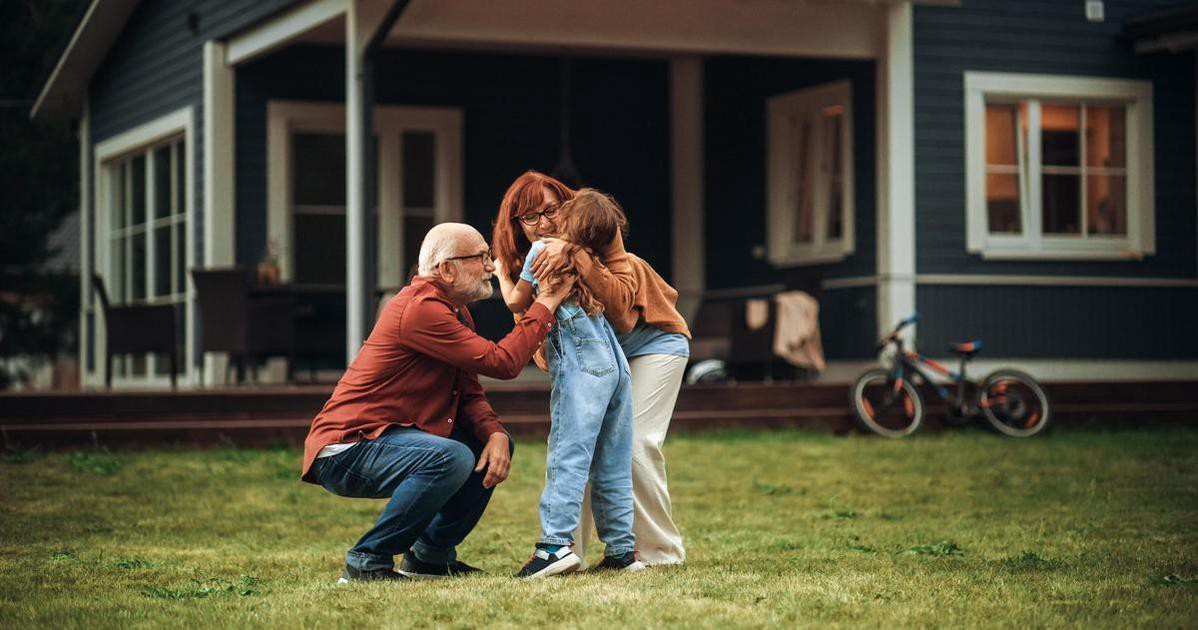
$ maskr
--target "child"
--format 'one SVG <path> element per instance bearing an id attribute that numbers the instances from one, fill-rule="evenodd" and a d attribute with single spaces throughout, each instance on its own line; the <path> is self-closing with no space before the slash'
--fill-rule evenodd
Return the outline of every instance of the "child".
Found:
<path id="1" fill-rule="evenodd" d="M 629 367 L 610 325 L 602 315 L 602 306 L 582 284 L 576 284 L 572 293 L 556 310 L 557 325 L 544 344 L 551 377 L 551 428 L 548 447 L 546 483 L 540 502 L 541 537 L 532 556 L 519 572 L 518 577 L 544 577 L 573 572 L 582 562 L 572 551 L 573 533 L 578 526 L 584 490 L 590 477 L 592 506 L 599 536 L 606 546 L 604 559 L 597 568 L 635 571 L 645 568 L 635 557 L 631 471 L 632 425 Z M 621 210 L 609 197 L 595 190 L 584 189 L 559 209 L 562 236 L 582 246 L 596 248 L 610 242 L 626 222 Z M 545 244 L 537 240 L 527 255 L 520 279 L 513 287 L 506 273 L 498 272 L 508 307 L 521 314 L 531 302 L 539 284 L 529 269 Z"/>

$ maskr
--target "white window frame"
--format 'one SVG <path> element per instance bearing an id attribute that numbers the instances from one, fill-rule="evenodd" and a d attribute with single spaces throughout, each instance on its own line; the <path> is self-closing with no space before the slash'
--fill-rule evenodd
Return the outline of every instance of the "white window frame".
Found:
<path id="1" fill-rule="evenodd" d="M 122 303 L 113 291 L 116 285 L 110 277 L 112 258 L 111 243 L 112 195 L 115 177 L 112 167 L 115 163 L 138 153 L 144 153 L 147 160 L 146 211 L 147 264 L 146 281 L 147 294 L 152 293 L 154 285 L 154 229 L 161 222 L 176 223 L 180 215 L 162 219 L 153 219 L 154 179 L 153 149 L 165 143 L 180 140 L 184 142 L 183 160 L 185 208 L 181 220 L 185 221 L 184 265 L 191 268 L 195 263 L 194 169 L 195 133 L 195 116 L 193 107 L 186 107 L 117 135 L 95 145 L 94 161 L 96 218 L 92 226 L 96 258 L 96 272 L 103 277 L 113 305 Z M 184 273 L 185 285 L 182 292 L 166 298 L 147 298 L 140 303 L 177 303 L 182 310 L 184 321 L 184 356 L 179 357 L 179 383 L 191 384 L 194 352 L 194 323 L 192 313 L 195 296 L 189 273 Z M 170 375 L 157 375 L 153 358 L 147 362 L 146 375 L 136 377 L 125 375 L 113 378 L 114 387 L 130 385 L 137 386 L 170 387 Z M 107 322 L 96 321 L 96 366 L 104 365 L 107 353 L 104 334 L 100 334 Z M 102 309 L 96 307 L 97 320 L 102 320 Z M 96 375 L 103 371 L 97 366 Z"/>
<path id="2" fill-rule="evenodd" d="M 966 72 L 964 76 L 965 110 L 967 251 L 980 254 L 987 260 L 1137 260 L 1155 253 L 1154 157 L 1153 140 L 1153 89 L 1150 81 L 1085 77 L 977 72 Z M 1118 105 L 1126 108 L 1127 236 L 1100 237 L 1046 235 L 1042 233 L 1041 166 L 1041 138 L 1039 133 L 1028 133 L 1028 174 L 1021 188 L 1021 212 L 1022 234 L 989 234 L 987 221 L 985 142 L 986 125 L 985 110 L 988 101 L 1012 101 L 1029 98 L 1028 117 L 1033 130 L 1039 128 L 1039 100 Z"/>
<path id="3" fill-rule="evenodd" d="M 773 97 L 767 100 L 768 206 L 768 259 L 775 265 L 804 265 L 828 263 L 842 260 L 855 251 L 854 214 L 853 129 L 852 89 L 850 80 L 842 80 Z M 793 149 L 797 142 L 786 123 L 787 118 L 806 116 L 817 120 L 819 112 L 828 107 L 841 107 L 843 112 L 843 123 L 841 127 L 841 193 L 843 217 L 840 239 L 827 239 L 828 216 L 825 201 L 829 186 L 827 169 L 821 167 L 820 162 L 825 141 L 823 124 L 814 124 L 807 159 L 813 171 L 813 242 L 804 243 L 793 240 L 795 212 L 787 201 L 787 192 L 794 179 L 795 162 Z"/>
<path id="4" fill-rule="evenodd" d="M 461 222 L 463 215 L 463 183 L 462 114 L 459 108 L 376 106 L 372 117 L 379 144 L 378 169 L 378 289 L 395 292 L 407 282 L 407 270 L 400 268 L 405 257 L 403 190 L 402 178 L 396 175 L 402 168 L 402 134 L 406 131 L 428 131 L 435 135 L 436 180 L 434 194 L 435 208 L 418 210 L 410 216 L 431 216 L 437 223 L 450 221 Z M 269 101 L 268 109 L 268 241 L 277 244 L 281 279 L 290 282 L 294 277 L 294 240 L 292 215 L 293 209 L 292 134 L 296 132 L 345 133 L 345 112 L 342 104 L 283 101 Z"/>

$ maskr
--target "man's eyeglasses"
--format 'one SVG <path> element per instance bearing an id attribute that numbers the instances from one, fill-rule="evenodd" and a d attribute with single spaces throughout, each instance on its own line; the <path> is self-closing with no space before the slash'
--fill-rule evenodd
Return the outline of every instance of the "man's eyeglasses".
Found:
<path id="1" fill-rule="evenodd" d="M 542 216 L 549 219 L 553 219 L 557 214 L 559 209 L 559 205 L 552 205 L 539 212 L 534 212 L 523 215 L 519 217 L 521 222 L 529 226 L 534 226 L 538 224 Z"/>
<path id="2" fill-rule="evenodd" d="M 444 261 L 459 260 L 464 260 L 479 259 L 479 262 L 485 265 L 488 262 L 494 259 L 493 253 L 491 249 L 486 250 L 486 251 L 471 255 L 458 256 L 445 258 Z"/>

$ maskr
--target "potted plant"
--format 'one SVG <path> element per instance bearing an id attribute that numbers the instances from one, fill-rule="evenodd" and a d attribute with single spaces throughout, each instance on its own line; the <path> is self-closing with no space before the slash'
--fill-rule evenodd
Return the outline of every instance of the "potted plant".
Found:
<path id="1" fill-rule="evenodd" d="M 257 266 L 257 281 L 260 286 L 267 286 L 279 284 L 280 280 L 279 251 L 278 245 L 274 240 L 270 240 L 264 250 L 261 258 Z"/>

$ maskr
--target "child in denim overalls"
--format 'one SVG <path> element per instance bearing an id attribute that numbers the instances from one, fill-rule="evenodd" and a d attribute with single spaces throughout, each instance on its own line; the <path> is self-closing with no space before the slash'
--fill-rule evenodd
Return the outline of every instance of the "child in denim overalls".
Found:
<path id="1" fill-rule="evenodd" d="M 594 518 L 599 536 L 606 546 L 604 561 L 596 568 L 638 571 L 645 567 L 636 558 L 633 531 L 633 502 L 631 477 L 632 421 L 629 367 L 614 332 L 602 313 L 602 305 L 580 283 L 556 311 L 557 325 L 544 344 L 552 382 L 551 399 L 551 428 L 548 446 L 546 484 L 540 502 L 541 536 L 533 555 L 519 573 L 520 577 L 542 577 L 573 572 L 582 562 L 572 551 L 573 534 L 579 523 L 583 495 L 589 477 Z M 561 207 L 563 238 L 591 249 L 610 242 L 626 222 L 616 202 L 598 191 L 584 189 Z M 528 253 L 520 279 L 506 299 L 515 313 L 525 310 L 539 285 L 529 268 L 545 244 L 537 240 Z"/>

